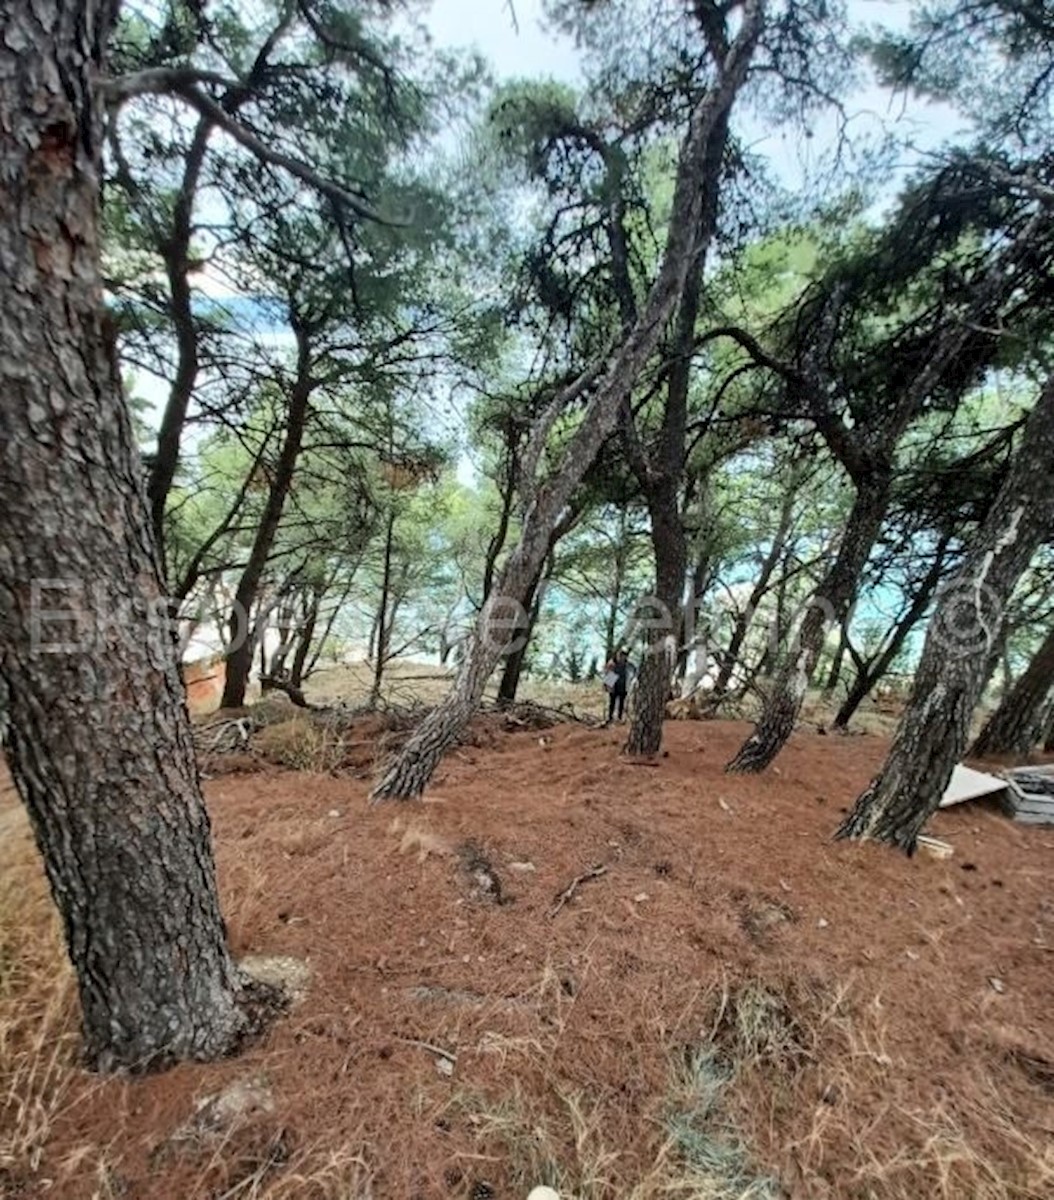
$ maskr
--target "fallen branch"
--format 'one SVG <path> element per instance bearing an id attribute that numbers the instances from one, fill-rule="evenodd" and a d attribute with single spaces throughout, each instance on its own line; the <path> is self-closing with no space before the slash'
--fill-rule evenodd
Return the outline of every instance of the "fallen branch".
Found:
<path id="1" fill-rule="evenodd" d="M 550 716 L 562 723 L 570 721 L 590 727 L 599 727 L 602 723 L 599 718 L 588 714 L 579 714 L 571 702 L 555 707 L 531 700 L 518 701 L 508 704 L 495 699 L 488 698 L 480 707 L 481 711 L 502 714 L 512 720 L 517 720 L 517 713 L 538 713 Z"/>
<path id="2" fill-rule="evenodd" d="M 199 753 L 230 753 L 248 748 L 253 728 L 252 720 L 246 717 L 239 717 L 216 720 L 194 727 L 193 736 L 196 749 Z"/>
<path id="3" fill-rule="evenodd" d="M 554 902 L 548 913 L 550 919 L 554 918 L 561 910 L 575 895 L 580 887 L 590 881 L 604 876 L 607 872 L 607 865 L 601 864 L 592 868 L 588 871 L 576 877 L 554 898 Z"/>
<path id="4" fill-rule="evenodd" d="M 431 1043 L 417 1039 L 396 1036 L 395 1040 L 402 1044 L 422 1049 L 450 1062 L 456 1065 L 458 1058 L 457 1053 Z"/>
<path id="5" fill-rule="evenodd" d="M 281 678 L 272 676 L 260 676 L 261 692 L 278 691 L 286 695 L 295 706 L 305 709 L 315 709 L 316 707 L 307 701 L 302 689 Z"/>

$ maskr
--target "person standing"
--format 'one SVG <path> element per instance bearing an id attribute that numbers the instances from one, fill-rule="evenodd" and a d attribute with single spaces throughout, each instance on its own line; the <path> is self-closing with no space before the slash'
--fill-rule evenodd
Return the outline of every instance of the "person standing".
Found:
<path id="1" fill-rule="evenodd" d="M 610 725 L 615 718 L 616 710 L 618 722 L 624 721 L 624 711 L 631 668 L 625 647 L 619 647 L 613 659 L 608 662 L 605 668 L 604 682 L 608 695 L 608 713 L 605 725 Z"/>

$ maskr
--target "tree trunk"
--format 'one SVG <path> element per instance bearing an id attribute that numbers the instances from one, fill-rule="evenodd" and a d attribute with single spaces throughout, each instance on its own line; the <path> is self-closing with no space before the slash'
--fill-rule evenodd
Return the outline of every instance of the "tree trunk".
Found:
<path id="1" fill-rule="evenodd" d="M 624 508 L 619 514 L 618 540 L 613 557 L 614 574 L 610 599 L 605 622 L 605 652 L 606 660 L 610 660 L 614 655 L 619 611 L 621 606 L 627 558 L 627 522 Z"/>
<path id="2" fill-rule="evenodd" d="M 734 773 L 755 773 L 767 768 L 792 734 L 827 634 L 829 619 L 842 622 L 855 597 L 860 578 L 882 524 L 888 504 L 891 481 L 890 471 L 875 468 L 861 480 L 847 526 L 834 562 L 819 586 L 798 633 L 796 647 L 783 658 L 755 729 L 725 769 Z"/>
<path id="3" fill-rule="evenodd" d="M 0 707 L 9 711 L 8 760 L 42 854 L 77 978 L 87 1059 L 100 1070 L 152 1068 L 179 1059 L 210 1059 L 231 1051 L 248 1029 L 245 985 L 228 952 L 217 895 L 209 832 L 134 437 L 122 398 L 99 270 L 99 191 L 102 110 L 94 91 L 116 6 L 17 1 L 7 6 L 0 55 L 0 332 L 0 448 Z"/>
<path id="4" fill-rule="evenodd" d="M 528 646 L 540 613 L 548 571 L 543 571 L 532 582 L 527 591 L 524 602 L 527 613 L 527 619 L 523 629 L 517 630 L 520 646 L 507 656 L 498 691 L 498 703 L 502 706 L 511 706 L 515 701 Z M 550 552 L 549 562 L 551 570 L 552 557 Z"/>
<path id="5" fill-rule="evenodd" d="M 791 485 L 784 494 L 777 526 L 770 549 L 764 560 L 746 606 L 737 618 L 727 653 L 723 661 L 710 698 L 715 705 L 724 697 L 759 605 L 767 590 L 771 577 L 783 554 L 791 526 L 796 489 Z"/>
<path id="6" fill-rule="evenodd" d="M 395 509 L 393 500 L 389 513 L 386 529 L 380 599 L 375 619 L 376 639 L 371 639 L 373 647 L 374 674 L 368 704 L 375 708 L 379 702 L 384 670 L 389 650 L 390 619 L 388 610 L 391 585 L 393 542 L 395 519 Z"/>
<path id="7" fill-rule="evenodd" d="M 177 469 L 182 434 L 199 369 L 198 330 L 193 312 L 188 260 L 192 230 L 192 214 L 202 167 L 213 127 L 210 119 L 202 118 L 197 125 L 184 165 L 183 175 L 174 206 L 171 232 L 160 247 L 169 286 L 169 307 L 175 338 L 176 364 L 158 434 L 157 449 L 149 475 L 147 491 L 154 534 L 164 564 L 165 528 L 164 523 L 166 503 Z"/>
<path id="8" fill-rule="evenodd" d="M 855 679 L 833 722 L 835 729 L 845 729 L 861 703 L 884 676 L 904 645 L 909 635 L 922 618 L 939 584 L 951 536 L 944 536 L 938 545 L 933 563 L 918 590 L 908 610 L 898 623 L 892 638 L 878 657 L 870 662 L 860 661 Z"/>
<path id="9" fill-rule="evenodd" d="M 847 650 L 847 626 L 852 622 L 852 610 L 849 611 L 840 626 L 838 643 L 831 660 L 831 664 L 823 690 L 823 695 L 825 702 L 829 701 L 841 680 L 845 657 Z"/>
<path id="10" fill-rule="evenodd" d="M 1027 757 L 1042 739 L 1050 712 L 1051 693 L 1054 688 L 1054 628 L 1049 633 L 1025 672 L 1004 697 L 985 725 L 970 751 L 971 756 L 1010 755 Z"/>
<path id="11" fill-rule="evenodd" d="M 506 426 L 506 449 L 507 455 L 504 485 L 500 489 L 502 503 L 497 527 L 488 544 L 484 564 L 482 587 L 484 601 L 492 589 L 498 560 L 507 540 L 512 517 L 517 481 L 519 473 L 518 432 L 511 422 Z"/>
<path id="12" fill-rule="evenodd" d="M 300 453 L 309 412 L 312 383 L 309 374 L 309 350 L 306 333 L 298 328 L 298 375 L 291 392 L 285 433 L 261 518 L 247 564 L 238 582 L 229 622 L 231 645 L 226 658 L 226 676 L 221 708 L 238 708 L 243 705 L 252 665 L 253 639 L 248 620 L 277 533 Z"/>
<path id="13" fill-rule="evenodd" d="M 701 207 L 696 253 L 680 301 L 674 334 L 663 421 L 654 458 L 641 453 L 630 456 L 648 503 L 661 624 L 652 622 L 638 679 L 625 753 L 637 757 L 654 757 L 661 749 L 663 725 L 683 622 L 684 592 L 688 550 L 680 504 L 680 490 L 684 472 L 689 388 L 706 257 L 717 223 L 720 172 L 728 136 L 729 116 L 727 109 L 714 125 L 704 160 L 704 177 L 713 180 Z"/>
<path id="14" fill-rule="evenodd" d="M 1003 484 L 961 568 L 941 596 L 931 622 L 909 701 L 882 772 L 862 795 L 839 830 L 839 836 L 882 840 L 912 853 L 923 826 L 937 807 L 966 745 L 970 720 L 984 687 L 991 650 L 999 636 L 1007 602 L 1040 541 L 1048 536 L 1054 516 L 1054 495 L 1049 486 L 1049 467 L 1054 458 L 1054 376 L 1050 377 L 1025 425 L 1021 443 Z"/>
<path id="15" fill-rule="evenodd" d="M 674 673 L 675 681 L 682 686 L 686 676 L 689 658 L 693 650 L 699 644 L 698 615 L 699 602 L 708 585 L 711 566 L 711 558 L 708 549 L 699 554 L 692 572 L 686 606 L 678 638 L 679 642 Z M 688 621 L 689 611 L 691 624 L 689 630 Z"/>
<path id="16" fill-rule="evenodd" d="M 676 481 L 670 480 L 670 486 L 650 502 L 652 539 L 656 563 L 656 598 L 659 606 L 658 618 L 650 622 L 649 634 L 638 677 L 628 738 L 624 750 L 628 755 L 653 757 L 661 748 L 664 719 L 676 657 L 676 635 L 678 610 L 682 604 L 687 566 L 687 545 L 678 505 Z"/>
<path id="17" fill-rule="evenodd" d="M 294 687 L 302 688 L 308 656 L 317 624 L 323 593 L 322 589 L 316 586 L 312 589 L 303 622 L 297 634 L 296 643 L 290 671 L 290 681 Z"/>
<path id="18" fill-rule="evenodd" d="M 468 722 L 500 657 L 507 651 L 508 602 L 521 606 L 527 587 L 547 555 L 550 536 L 578 484 L 616 424 L 630 392 L 681 299 L 689 269 L 696 259 L 699 223 L 706 189 L 718 185 L 702 171 L 714 124 L 723 118 L 743 81 L 763 23 L 759 0 L 747 0 L 734 44 L 721 63 L 721 77 L 694 108 L 680 155 L 666 246 L 659 272 L 636 321 L 620 338 L 618 347 L 596 385 L 555 472 L 536 489 L 523 519 L 520 541 L 512 548 L 493 593 L 487 598 L 468 643 L 457 680 L 445 700 L 430 712 L 385 771 L 373 792 L 373 799 L 412 797 L 422 792 L 444 752 Z M 532 476 L 547 435 L 560 409 L 554 403 L 533 430 L 527 476 Z"/>

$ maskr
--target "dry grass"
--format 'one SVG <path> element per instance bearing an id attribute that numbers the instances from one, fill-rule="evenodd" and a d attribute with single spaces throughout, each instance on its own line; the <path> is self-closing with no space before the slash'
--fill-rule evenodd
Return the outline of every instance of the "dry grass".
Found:
<path id="1" fill-rule="evenodd" d="M 870 1200 L 1019 1200 L 1054 1195 L 1054 1144 L 1024 1131 L 989 1072 L 979 1068 L 975 1088 L 927 1110 L 903 1102 L 897 1083 L 904 1065 L 892 1058 L 881 1000 L 855 1003 L 850 985 L 834 987 L 810 979 L 753 977 L 717 986 L 702 998 L 694 1022 L 698 1038 L 669 1045 L 667 1084 L 651 1105 L 649 1162 L 634 1165 L 613 1138 L 604 1102 L 562 1084 L 557 1051 L 575 1000 L 560 989 L 556 971 L 546 972 L 533 999 L 545 1014 L 546 1035 L 495 1048 L 515 1066 L 529 1062 L 552 1081 L 544 1088 L 523 1083 L 514 1068 L 507 1091 L 499 1097 L 459 1091 L 450 1104 L 473 1128 L 479 1151 L 471 1160 L 477 1178 L 491 1161 L 522 1191 L 546 1182 L 568 1200 L 773 1200 L 792 1177 L 809 1197 L 832 1196 L 823 1183 L 830 1145 L 853 1146 L 857 1186 L 846 1196 Z M 48 1137 L 77 1090 L 75 999 L 51 902 L 32 863 L 6 863 L 0 902 L 0 1193 L 35 1178 Z M 332 1148 L 322 1134 L 314 1144 L 293 1147 L 277 1136 L 250 1148 L 223 1140 L 202 1152 L 197 1170 L 203 1193 L 224 1200 L 377 1200 L 373 1165 L 361 1146 Z M 66 1155 L 55 1178 L 92 1176 L 98 1200 L 121 1196 L 119 1129 L 111 1146 L 79 1146 Z"/>
<path id="2" fill-rule="evenodd" d="M 865 1005 L 854 1004 L 849 985 L 829 987 L 816 980 L 750 978 L 713 989 L 703 1000 L 699 1040 L 669 1048 L 666 1090 L 654 1098 L 648 1161 L 635 1163 L 611 1132 L 611 1115 L 603 1101 L 564 1087 L 542 1044 L 516 1046 L 553 1080 L 545 1089 L 525 1087 L 516 1073 L 506 1093 L 498 1097 L 461 1092 L 452 1104 L 474 1127 L 478 1145 L 474 1164 L 501 1163 L 514 1185 L 524 1190 L 547 1183 L 565 1200 L 772 1200 L 788 1194 L 836 1200 L 1037 1200 L 1054 1195 L 1054 1143 L 1024 1131 L 990 1073 L 979 1067 L 974 1089 L 947 1097 L 933 1110 L 902 1100 L 906 1064 L 890 1057 L 883 1005 L 876 997 Z M 844 1155 L 848 1143 L 857 1166 L 851 1191 L 835 1191 L 826 1183 L 832 1146 Z"/>
<path id="3" fill-rule="evenodd" d="M 58 919 L 34 862 L 13 859 L 9 851 L 26 840 L 24 821 L 13 834 L 8 823 L 4 860 L 0 865 L 0 1194 L 5 1179 L 16 1180 L 24 1171 L 36 1172 L 55 1120 L 69 1100 L 77 1041 L 74 988 L 71 971 L 66 964 Z"/>
<path id="4" fill-rule="evenodd" d="M 309 772 L 328 772 L 340 769 L 347 757 L 347 740 L 344 734 L 336 728 L 313 720 L 307 715 L 297 715 L 279 723 L 266 726 L 253 736 L 253 749 L 267 762 L 294 770 Z"/>
<path id="5" fill-rule="evenodd" d="M 510 965 L 511 939 L 493 943 L 486 972 L 450 987 L 473 987 L 464 1013 L 453 1000 L 420 1035 L 459 1046 L 463 1065 L 440 1097 L 396 1080 L 379 1108 L 398 1130 L 431 1123 L 447 1100 L 454 1131 L 444 1137 L 463 1167 L 464 1181 L 444 1184 L 452 1200 L 464 1200 L 471 1179 L 500 1179 L 500 1195 L 516 1200 L 542 1182 L 557 1188 L 562 1200 L 766 1200 L 782 1194 L 814 1200 L 1040 1200 L 1054 1196 L 1054 1111 L 1044 1126 L 1021 1119 L 1021 1088 L 1050 1089 L 1052 1055 L 1040 1038 L 995 1041 L 998 1017 L 972 1037 L 965 1035 L 960 1054 L 970 1055 L 972 1075 L 956 1070 L 950 1088 L 939 1080 L 941 1058 L 920 1053 L 902 1008 L 895 1019 L 875 988 L 905 985 L 863 979 L 824 955 L 809 959 L 815 977 L 794 971 L 779 948 L 805 921 L 753 938 L 740 959 L 725 954 L 729 975 L 710 987 L 711 973 L 685 986 L 669 956 L 671 981 L 643 989 L 587 937 L 539 957 L 533 977 Z M 0 1196 L 48 1194 L 108 1200 L 135 1195 L 143 1180 L 129 1166 L 129 1140 L 168 1136 L 186 1111 L 145 1128 L 109 1100 L 104 1139 L 71 1144 L 69 1129 L 106 1087 L 110 1098 L 124 1085 L 94 1082 L 77 1067 L 76 1005 L 57 921 L 19 810 L 0 811 Z M 328 1116 L 332 1085 L 326 1077 L 304 1115 L 279 1113 L 266 1127 L 180 1151 L 180 1194 L 230 1200 L 402 1200 L 385 1181 L 392 1159 L 354 1116 L 343 1128 Z M 333 838 L 329 802 L 301 814 L 295 781 L 283 776 L 277 784 L 294 792 L 279 820 L 262 805 L 246 823 L 268 824 L 266 840 L 245 838 L 239 824 L 233 829 L 222 866 L 224 908 L 237 945 L 251 946 L 250 932 L 274 924 L 271 902 L 277 854 L 283 878 L 299 881 Z M 385 820 L 384 851 L 393 875 L 415 864 L 441 870 L 467 830 L 441 837 L 416 815 Z M 336 733 L 297 715 L 261 732 L 298 763 L 323 771 Z M 371 1054 L 368 1039 L 357 1026 L 347 1053 Z M 604 892 L 586 898 L 598 926 L 605 916 Z M 718 916 L 727 897 L 715 890 L 706 897 Z M 393 923 L 403 920 L 398 898 L 386 908 Z M 290 1091 L 283 1099 L 295 1110 L 302 1094 Z M 347 989 L 326 1000 L 338 1008 Z"/>
<path id="6" fill-rule="evenodd" d="M 409 661 L 391 662 L 386 669 L 381 694 L 382 705 L 432 705 L 439 702 L 448 692 L 455 673 L 433 665 Z M 606 697 L 600 682 L 571 684 L 556 680 L 533 679 L 525 676 L 518 693 L 518 699 L 554 707 L 571 704 L 578 713 L 599 717 L 605 715 Z M 372 670 L 365 662 L 324 668 L 315 673 L 308 682 L 306 693 L 310 701 L 321 704 L 330 704 L 343 701 L 353 705 L 365 703 L 372 687 Z M 496 681 L 486 694 L 492 696 L 496 687 Z"/>

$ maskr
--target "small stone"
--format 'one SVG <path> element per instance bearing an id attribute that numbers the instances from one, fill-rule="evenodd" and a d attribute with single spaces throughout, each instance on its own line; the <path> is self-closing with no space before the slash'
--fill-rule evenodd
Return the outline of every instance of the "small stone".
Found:
<path id="1" fill-rule="evenodd" d="M 532 861 L 523 861 L 521 862 L 511 862 L 508 867 L 512 872 L 523 874 L 536 872 L 536 868 Z"/>
<path id="2" fill-rule="evenodd" d="M 454 1064 L 449 1058 L 443 1057 L 437 1057 L 436 1062 L 436 1068 L 438 1073 L 442 1076 L 448 1078 L 453 1076 L 454 1070 Z"/>
<path id="3" fill-rule="evenodd" d="M 264 1077 L 259 1076 L 234 1082 L 221 1092 L 196 1100 L 194 1116 L 176 1131 L 172 1138 L 174 1142 L 208 1139 L 222 1139 L 254 1118 L 272 1113 L 274 1106 L 272 1093 Z"/>
<path id="4" fill-rule="evenodd" d="M 308 989 L 311 977 L 311 968 L 305 961 L 289 956 L 274 956 L 250 955 L 241 959 L 239 965 L 242 971 L 251 978 L 277 989 L 284 995 L 291 1006 L 295 1006 L 302 1001 Z M 291 918 L 289 924 L 297 919 Z"/>
<path id="5" fill-rule="evenodd" d="M 825 918 L 821 918 L 818 920 L 817 927 L 820 929 L 825 929 L 829 927 L 829 922 Z"/>
<path id="6" fill-rule="evenodd" d="M 532 1189 L 528 1195 L 527 1200 L 560 1200 L 560 1196 L 553 1188 L 546 1186 L 539 1186 Z"/>
<path id="7" fill-rule="evenodd" d="M 990 977 L 988 982 L 993 991 L 994 991 L 998 994 L 1003 994 L 1005 991 L 1005 985 L 1002 980 L 996 977 Z"/>
<path id="8" fill-rule="evenodd" d="M 634 903 L 641 903 L 645 902 L 650 898 L 646 892 L 639 892 L 634 898 Z"/>
<path id="9" fill-rule="evenodd" d="M 328 816 L 335 819 L 340 817 L 342 815 L 340 810 L 333 809 L 329 811 Z"/>

